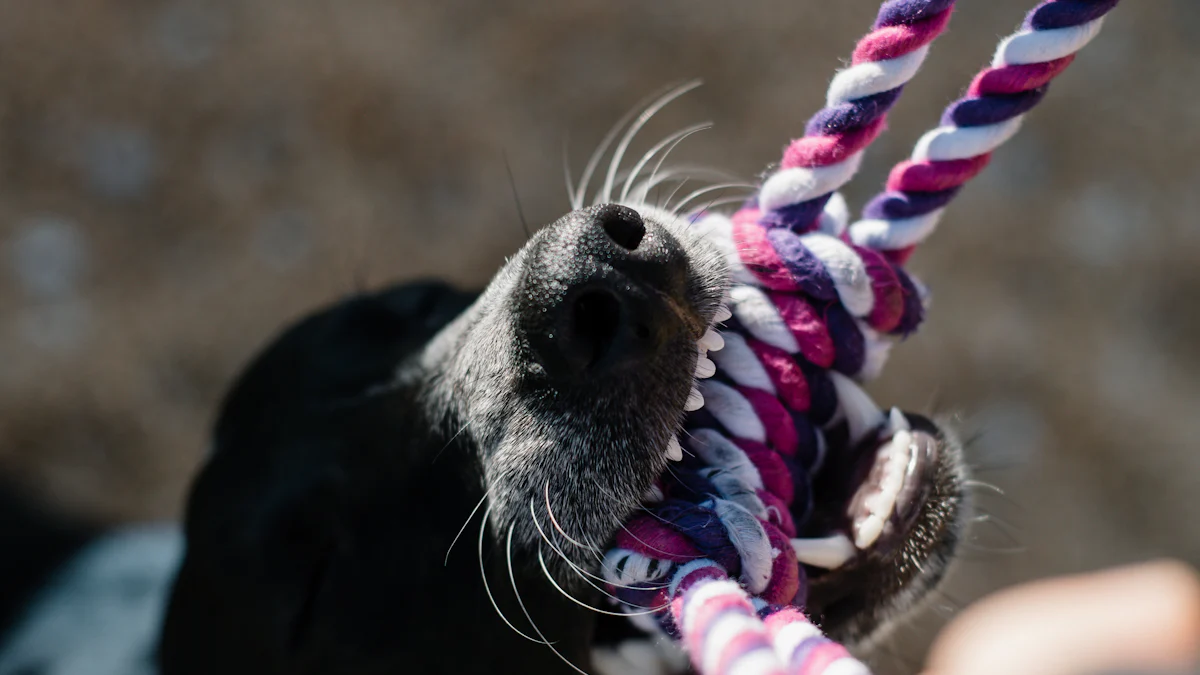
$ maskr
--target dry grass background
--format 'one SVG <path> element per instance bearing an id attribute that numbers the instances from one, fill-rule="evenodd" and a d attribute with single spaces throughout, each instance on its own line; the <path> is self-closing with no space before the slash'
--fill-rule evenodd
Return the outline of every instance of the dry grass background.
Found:
<path id="1" fill-rule="evenodd" d="M 679 157 L 753 177 L 821 104 L 825 83 L 874 16 L 875 0 L 701 0 L 532 2 L 371 0 L 0 0 L 0 469 L 58 508 L 102 522 L 177 517 L 189 478 L 202 456 L 215 403 L 232 376 L 287 320 L 360 287 L 430 274 L 478 286 L 523 242 L 502 157 L 508 155 L 525 211 L 534 223 L 547 223 L 567 208 L 559 159 L 568 137 L 576 172 L 605 129 L 638 99 L 668 82 L 699 76 L 708 84 L 666 111 L 645 140 L 707 118 L 718 127 L 689 141 Z M 1165 554 L 1200 563 L 1200 309 L 1200 45 L 1200 6 L 1193 0 L 1128 0 L 981 179 L 968 188 L 911 266 L 936 293 L 925 330 L 895 350 L 888 372 L 871 388 L 884 403 L 960 412 L 983 477 L 1007 494 L 980 493 L 983 505 L 1006 523 L 984 523 L 939 605 L 951 606 L 1013 580 Z M 1032 0 L 964 1 L 849 194 L 859 204 L 1017 23 Z M 882 665 L 905 671 L 945 609 L 938 607 L 899 634 Z"/>

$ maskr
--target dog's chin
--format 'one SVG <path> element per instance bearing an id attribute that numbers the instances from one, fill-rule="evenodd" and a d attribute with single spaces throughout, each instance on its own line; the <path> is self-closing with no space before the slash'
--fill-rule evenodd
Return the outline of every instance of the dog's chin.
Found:
<path id="1" fill-rule="evenodd" d="M 832 570 L 806 566 L 810 585 L 807 610 L 829 636 L 848 645 L 866 648 L 884 636 L 906 616 L 918 610 L 944 576 L 953 559 L 970 509 L 965 496 L 962 450 L 957 438 L 949 431 L 924 418 L 909 413 L 911 446 L 914 458 L 899 501 L 873 544 L 859 548 L 846 563 Z M 870 469 L 864 469 L 876 455 L 883 456 L 879 448 L 889 440 L 867 444 L 865 456 L 857 458 L 848 485 L 836 491 L 826 487 L 825 494 L 837 493 L 831 501 L 817 501 L 818 513 L 823 515 L 815 527 L 843 528 L 861 536 L 864 517 L 863 494 L 870 490 Z"/>
<path id="2" fill-rule="evenodd" d="M 691 378 L 678 375 L 693 369 L 696 356 L 694 344 L 679 347 L 686 352 L 649 366 L 647 371 L 611 376 L 582 390 L 546 387 L 537 396 L 524 396 L 524 409 L 509 416 L 508 430 L 494 447 L 485 451 L 484 471 L 490 494 L 492 528 L 502 539 L 507 550 L 510 530 L 512 555 L 542 568 L 560 587 L 577 595 L 589 592 L 600 575 L 599 562 L 622 525 L 643 502 L 658 476 L 669 468 L 669 454 L 692 383 Z"/>

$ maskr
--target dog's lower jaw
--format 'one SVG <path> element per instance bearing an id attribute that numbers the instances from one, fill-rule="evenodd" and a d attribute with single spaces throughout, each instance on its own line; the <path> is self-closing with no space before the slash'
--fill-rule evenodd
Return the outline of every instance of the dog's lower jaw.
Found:
<path id="1" fill-rule="evenodd" d="M 973 509 L 965 486 L 967 477 L 962 444 L 947 419 L 932 420 L 909 414 L 913 428 L 934 438 L 937 444 L 937 463 L 929 483 L 927 496 L 909 531 L 893 549 L 861 560 L 843 572 L 811 580 L 809 595 L 810 610 L 830 637 L 862 653 L 868 653 L 929 601 L 953 563 Z"/>

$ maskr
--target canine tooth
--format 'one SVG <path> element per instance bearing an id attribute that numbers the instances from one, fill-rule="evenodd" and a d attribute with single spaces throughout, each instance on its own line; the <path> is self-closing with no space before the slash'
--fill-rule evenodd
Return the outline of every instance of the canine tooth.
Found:
<path id="1" fill-rule="evenodd" d="M 684 410 L 688 412 L 694 411 L 700 409 L 704 404 L 704 399 L 703 397 L 697 388 L 693 387 L 690 392 L 684 407 Z"/>
<path id="2" fill-rule="evenodd" d="M 845 416 L 849 429 L 851 442 L 856 444 L 862 440 L 869 432 L 873 432 L 886 422 L 887 418 L 870 397 L 851 379 L 835 371 L 829 371 L 829 377 L 835 387 L 839 401 L 839 411 Z"/>
<path id="3" fill-rule="evenodd" d="M 713 321 L 717 323 L 723 322 L 731 319 L 733 315 L 731 310 L 726 305 L 720 305 L 714 314 Z"/>
<path id="4" fill-rule="evenodd" d="M 885 523 L 886 515 L 876 514 L 872 514 L 867 518 L 854 524 L 855 538 L 854 545 L 861 550 L 865 550 L 874 544 L 878 539 L 882 532 Z"/>
<path id="5" fill-rule="evenodd" d="M 672 436 L 669 442 L 666 451 L 667 458 L 673 461 L 681 461 L 683 458 L 683 454 L 682 449 L 677 437 Z"/>
<path id="6" fill-rule="evenodd" d="M 884 437 L 895 434 L 900 431 L 911 431 L 911 425 L 905 416 L 898 408 L 893 407 L 890 412 L 888 421 L 887 432 Z"/>
<path id="7" fill-rule="evenodd" d="M 801 538 L 791 539 L 791 545 L 799 562 L 826 569 L 837 569 L 855 556 L 856 552 L 855 546 L 845 534 L 840 533 L 829 537 L 805 539 Z"/>
<path id="8" fill-rule="evenodd" d="M 695 373 L 696 377 L 703 379 L 711 377 L 716 373 L 716 365 L 712 360 L 703 355 L 698 358 Z"/>
<path id="9" fill-rule="evenodd" d="M 724 347 L 724 340 L 717 332 L 710 328 L 699 341 L 700 344 L 711 351 L 718 351 Z"/>

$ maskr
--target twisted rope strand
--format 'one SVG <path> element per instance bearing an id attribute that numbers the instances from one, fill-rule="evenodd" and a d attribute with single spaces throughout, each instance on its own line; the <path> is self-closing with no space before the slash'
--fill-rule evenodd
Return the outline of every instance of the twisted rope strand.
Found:
<path id="1" fill-rule="evenodd" d="M 917 72 L 927 56 L 930 43 L 946 29 L 955 0 L 887 0 L 881 7 L 872 31 L 860 40 L 853 54 L 851 66 L 837 73 L 828 89 L 825 108 L 812 117 L 806 127 L 806 135 L 792 142 L 784 152 L 779 169 L 764 182 L 758 196 L 762 223 L 774 227 L 786 227 L 798 233 L 811 232 L 832 195 L 850 180 L 859 168 L 865 148 L 884 130 L 887 113 L 898 99 L 903 87 Z"/>
<path id="2" fill-rule="evenodd" d="M 858 246 L 881 251 L 894 262 L 905 263 L 915 247 L 932 233 L 949 203 L 963 185 L 985 168 L 993 152 L 1017 132 L 1026 114 L 1044 98 L 1051 80 L 1067 69 L 1078 51 L 1088 44 L 1099 32 L 1106 14 L 1117 6 L 1119 0 L 1047 0 L 1028 13 L 1022 28 L 999 44 L 991 65 L 974 78 L 966 95 L 946 108 L 940 126 L 926 133 L 915 146 L 911 159 L 896 165 L 889 176 L 885 191 L 873 198 L 864 209 L 864 218 L 850 226 L 850 239 Z"/>

